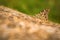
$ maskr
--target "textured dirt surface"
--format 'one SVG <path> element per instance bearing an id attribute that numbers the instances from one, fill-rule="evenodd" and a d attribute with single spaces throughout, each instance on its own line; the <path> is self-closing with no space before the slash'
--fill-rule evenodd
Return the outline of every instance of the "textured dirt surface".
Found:
<path id="1" fill-rule="evenodd" d="M 42 12 L 39 13 L 41 14 L 36 14 L 36 16 L 30 16 L 23 13 L 16 11 L 18 10 L 13 10 L 13 9 L 2 6 L 0 6 L 0 40 L 60 40 L 60 24 L 56 23 L 54 23 L 48 20 L 48 10 L 47 9 L 42 11 Z"/>

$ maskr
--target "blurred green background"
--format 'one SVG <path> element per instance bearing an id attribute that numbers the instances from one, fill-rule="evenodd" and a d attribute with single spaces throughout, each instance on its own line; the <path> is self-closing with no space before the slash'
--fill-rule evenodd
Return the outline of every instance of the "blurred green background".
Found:
<path id="1" fill-rule="evenodd" d="M 49 20 L 53 20 L 52 21 L 60 23 L 60 0 L 0 0 L 0 5 L 3 5 L 17 10 L 29 15 L 33 15 L 38 13 L 42 10 L 48 8 L 50 8 L 51 9 L 49 15 Z"/>

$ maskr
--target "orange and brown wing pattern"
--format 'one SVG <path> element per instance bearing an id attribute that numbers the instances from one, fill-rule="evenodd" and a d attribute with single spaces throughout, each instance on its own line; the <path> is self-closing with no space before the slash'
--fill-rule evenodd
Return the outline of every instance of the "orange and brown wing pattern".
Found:
<path id="1" fill-rule="evenodd" d="M 48 20 L 48 16 L 50 9 L 46 9 L 44 10 L 43 10 L 39 13 L 35 15 L 35 16 L 41 20 Z"/>
<path id="2" fill-rule="evenodd" d="M 46 23 L 45 24 L 41 24 L 41 23 L 44 23 L 45 21 L 44 22 L 41 22 L 44 19 L 45 20 L 44 18 L 48 16 L 46 16 L 48 14 L 48 9 L 42 11 L 40 14 L 38 14 L 39 15 L 39 17 L 41 16 L 41 19 L 37 18 L 37 17 L 31 17 L 31 16 L 22 13 L 17 11 L 10 8 L 7 8 L 8 7 L 0 6 L 0 40 L 54 40 L 55 38 L 56 40 L 59 39 L 60 40 L 59 38 L 60 37 L 59 35 L 60 35 L 60 34 L 58 34 L 60 32 L 60 30 L 59 31 L 57 31 L 58 28 L 54 27 L 54 25 L 52 26 L 51 25 L 46 25 Z M 57 37 L 54 37 L 54 36 L 57 36 Z M 57 34 L 55 35 L 55 33 Z M 45 16 L 45 17 L 42 16 Z M 43 18 L 43 19 L 42 19 Z M 41 22 L 41 23 L 40 23 Z M 56 31 L 57 31 L 57 32 Z M 53 35 L 53 36 L 52 35 Z M 51 38 L 52 37 L 52 38 Z"/>

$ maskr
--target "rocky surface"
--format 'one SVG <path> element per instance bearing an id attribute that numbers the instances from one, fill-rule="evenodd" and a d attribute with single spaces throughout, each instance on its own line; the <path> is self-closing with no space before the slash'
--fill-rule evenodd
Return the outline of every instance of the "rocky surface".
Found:
<path id="1" fill-rule="evenodd" d="M 39 13 L 41 14 L 36 14 L 36 16 L 30 16 L 23 13 L 19 12 L 16 10 L 2 6 L 0 6 L 0 40 L 60 40 L 60 24 L 56 23 L 54 23 L 48 20 L 48 9 L 44 10 L 41 12 Z M 37 15 L 38 15 L 38 16 L 37 17 Z"/>

